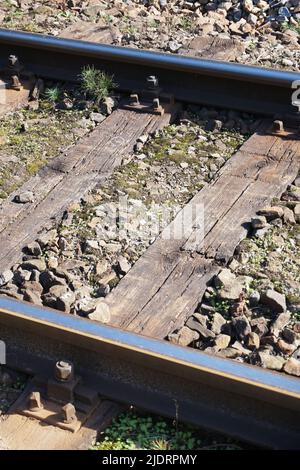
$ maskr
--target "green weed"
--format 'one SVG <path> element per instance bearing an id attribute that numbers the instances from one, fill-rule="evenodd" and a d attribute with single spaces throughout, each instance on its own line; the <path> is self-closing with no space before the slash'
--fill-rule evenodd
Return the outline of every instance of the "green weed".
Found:
<path id="1" fill-rule="evenodd" d="M 45 91 L 45 99 L 53 104 L 59 101 L 59 100 L 61 96 L 61 91 L 58 86 L 51 88 L 47 88 Z"/>
<path id="2" fill-rule="evenodd" d="M 102 71 L 98 70 L 93 66 L 89 66 L 84 67 L 80 75 L 81 87 L 83 92 L 88 96 L 89 96 L 96 101 L 104 101 L 108 97 L 111 90 L 117 86 L 114 81 L 113 76 L 111 76 Z"/>
<path id="3" fill-rule="evenodd" d="M 159 417 L 141 416 L 133 412 L 122 413 L 117 419 L 116 418 L 103 434 L 103 439 L 92 448 L 94 450 L 189 450 L 198 449 L 208 445 L 211 447 L 216 446 L 222 446 L 223 449 L 230 449 L 238 447 L 230 441 L 226 442 L 227 438 L 217 437 L 222 439 L 223 443 L 217 442 L 215 435 L 213 438 L 207 434 L 200 435 L 200 431 L 196 428 L 191 426 L 172 422 Z"/>

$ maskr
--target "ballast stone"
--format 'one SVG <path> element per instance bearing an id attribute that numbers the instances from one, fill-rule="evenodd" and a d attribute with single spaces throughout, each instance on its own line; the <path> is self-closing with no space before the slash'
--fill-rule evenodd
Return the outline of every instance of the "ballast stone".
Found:
<path id="1" fill-rule="evenodd" d="M 21 193 L 16 195 L 14 199 L 15 202 L 23 204 L 27 203 L 31 202 L 30 203 L 34 202 L 34 195 L 32 191 L 25 191 Z"/>
<path id="2" fill-rule="evenodd" d="M 271 308 L 274 312 L 278 313 L 285 312 L 287 307 L 286 306 L 286 299 L 284 295 L 274 290 L 270 289 L 269 288 L 266 292 L 261 295 L 261 302 L 265 305 Z"/>
<path id="3" fill-rule="evenodd" d="M 13 272 L 10 270 L 4 270 L 0 275 L 0 287 L 4 286 L 5 285 L 12 280 L 13 276 Z"/>
<path id="4" fill-rule="evenodd" d="M 107 323 L 109 322 L 111 317 L 110 314 L 110 310 L 108 305 L 103 302 L 99 302 L 96 306 L 95 310 L 92 312 L 88 314 L 88 318 L 92 320 L 97 321 L 103 323 Z"/>

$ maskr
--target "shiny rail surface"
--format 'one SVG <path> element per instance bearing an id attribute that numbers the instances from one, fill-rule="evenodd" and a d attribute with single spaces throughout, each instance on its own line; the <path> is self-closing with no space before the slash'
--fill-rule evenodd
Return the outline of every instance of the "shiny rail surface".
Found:
<path id="1" fill-rule="evenodd" d="M 117 401 L 137 406 L 150 411 L 189 422 L 257 444 L 275 448 L 300 448 L 300 380 L 296 378 L 203 353 L 192 349 L 180 347 L 167 342 L 146 337 L 49 309 L 36 306 L 0 296 L 0 339 L 5 340 L 7 351 L 7 364 L 33 374 L 52 368 L 55 361 L 67 356 L 91 383 L 96 386 L 101 395 Z"/>
<path id="2" fill-rule="evenodd" d="M 292 83 L 300 79 L 300 74 L 295 72 L 283 71 L 191 57 L 126 48 L 36 34 L 0 29 L 0 63 L 3 68 L 8 54 L 17 54 L 28 70 L 45 77 L 56 79 L 78 80 L 78 75 L 83 66 L 92 64 L 101 69 L 113 74 L 120 90 L 125 91 L 140 91 L 145 86 L 145 80 L 148 75 L 156 75 L 164 91 L 173 94 L 177 100 L 214 106 L 224 107 L 269 115 L 278 114 L 292 114 L 297 117 L 298 111 L 292 104 Z"/>

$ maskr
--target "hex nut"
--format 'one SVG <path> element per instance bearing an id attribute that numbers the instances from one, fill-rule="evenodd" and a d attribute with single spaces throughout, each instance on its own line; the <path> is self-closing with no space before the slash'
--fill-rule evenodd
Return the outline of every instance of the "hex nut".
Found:
<path id="1" fill-rule="evenodd" d="M 55 378 L 60 381 L 70 381 L 74 376 L 74 367 L 72 363 L 68 361 L 64 360 L 61 360 L 56 363 L 55 368 Z"/>

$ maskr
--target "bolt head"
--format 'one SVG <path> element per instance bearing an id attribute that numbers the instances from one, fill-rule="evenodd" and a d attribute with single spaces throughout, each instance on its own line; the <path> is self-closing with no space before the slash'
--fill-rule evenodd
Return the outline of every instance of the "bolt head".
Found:
<path id="1" fill-rule="evenodd" d="M 31 411 L 38 411 L 43 408 L 43 403 L 42 405 L 41 399 L 40 392 L 36 391 L 34 391 L 30 393 L 28 401 L 28 409 Z"/>
<path id="2" fill-rule="evenodd" d="M 273 123 L 273 128 L 274 132 L 278 132 L 279 133 L 284 131 L 284 126 L 283 121 L 279 120 L 274 120 Z"/>
<path id="3" fill-rule="evenodd" d="M 158 78 L 155 76 L 148 76 L 147 79 L 147 83 L 148 87 L 154 89 L 152 88 L 157 88 L 158 86 Z"/>
<path id="4" fill-rule="evenodd" d="M 8 59 L 8 61 L 11 66 L 15 66 L 18 62 L 18 57 L 12 54 L 11 54 Z"/>
<path id="5" fill-rule="evenodd" d="M 71 403 L 67 403 L 66 405 L 62 407 L 62 414 L 63 422 L 70 424 L 76 421 L 77 421 L 76 412 L 76 410 L 73 404 Z"/>
<path id="6" fill-rule="evenodd" d="M 154 100 L 153 98 L 153 108 L 154 110 L 158 110 L 160 107 L 160 103 L 159 98 L 155 98 Z"/>
<path id="7" fill-rule="evenodd" d="M 57 380 L 62 381 L 68 381 L 72 379 L 74 375 L 74 367 L 72 363 L 68 361 L 62 360 L 61 360 L 56 363 L 55 368 L 55 376 Z"/>
<path id="8" fill-rule="evenodd" d="M 136 94 L 131 94 L 130 97 L 130 103 L 132 106 L 137 105 L 139 105 L 139 96 Z"/>

